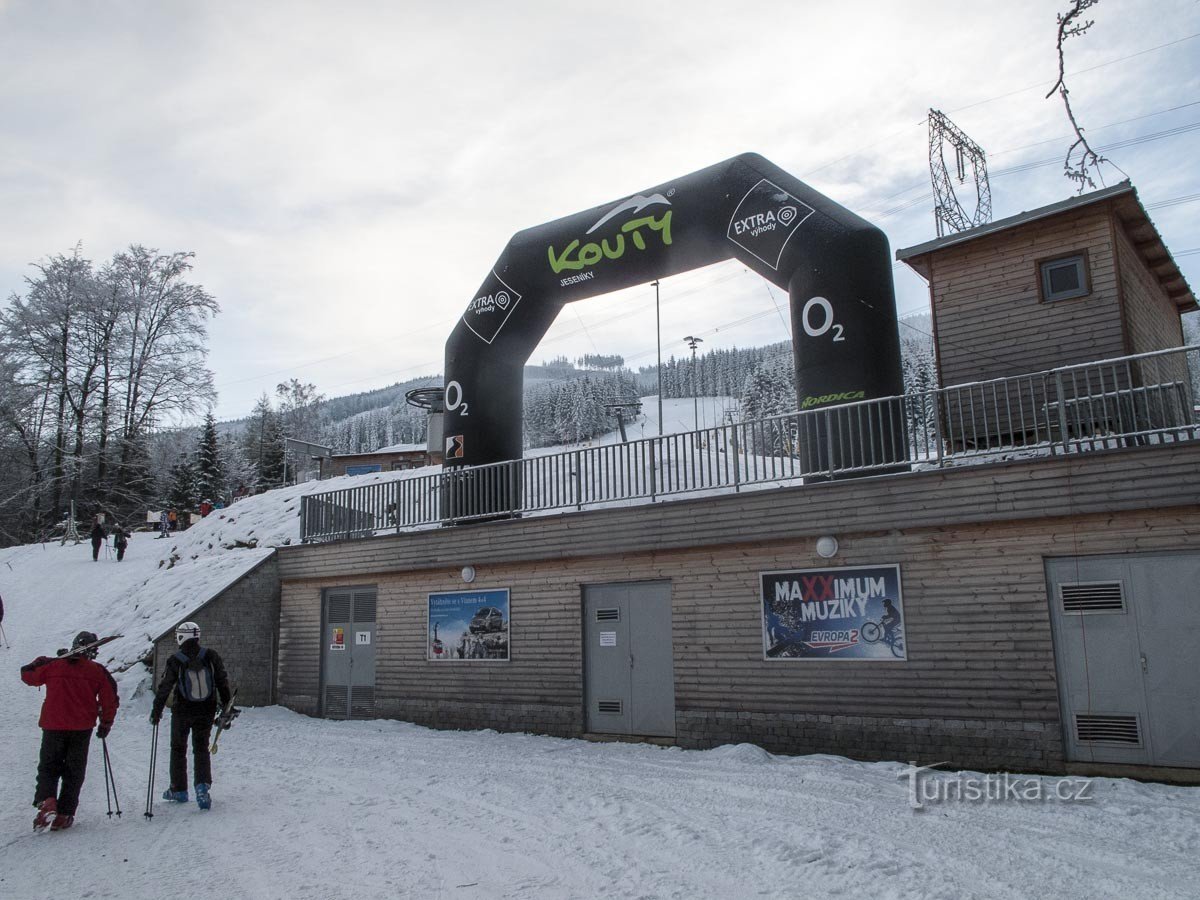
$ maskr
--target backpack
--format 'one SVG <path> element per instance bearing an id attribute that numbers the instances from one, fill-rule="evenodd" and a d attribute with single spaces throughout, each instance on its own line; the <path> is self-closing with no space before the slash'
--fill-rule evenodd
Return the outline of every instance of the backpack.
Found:
<path id="1" fill-rule="evenodd" d="M 179 697 L 192 702 L 206 701 L 213 696 L 214 686 L 213 666 L 207 661 L 207 649 L 202 647 L 195 658 L 190 658 L 180 650 L 173 655 L 180 666 L 176 690 Z"/>

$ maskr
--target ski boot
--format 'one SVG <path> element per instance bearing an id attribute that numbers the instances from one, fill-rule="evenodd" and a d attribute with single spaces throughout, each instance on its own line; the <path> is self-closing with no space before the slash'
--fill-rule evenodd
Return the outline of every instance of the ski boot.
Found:
<path id="1" fill-rule="evenodd" d="M 72 827 L 74 820 L 74 816 L 70 815 L 56 814 L 50 826 L 50 831 L 54 832 L 64 830 Z"/>
<path id="2" fill-rule="evenodd" d="M 186 790 L 182 791 L 174 791 L 167 789 L 162 796 L 164 800 L 180 803 L 187 803 L 189 799 L 188 793 Z"/>
<path id="3" fill-rule="evenodd" d="M 41 831 L 51 824 L 51 819 L 57 814 L 57 807 L 56 798 L 52 797 L 43 800 L 38 806 L 38 812 L 34 820 L 33 825 L 34 831 Z"/>
<path id="4" fill-rule="evenodd" d="M 196 798 L 198 805 L 201 810 L 207 810 L 211 808 L 211 797 L 209 791 L 209 785 L 204 783 L 196 783 L 195 788 Z"/>

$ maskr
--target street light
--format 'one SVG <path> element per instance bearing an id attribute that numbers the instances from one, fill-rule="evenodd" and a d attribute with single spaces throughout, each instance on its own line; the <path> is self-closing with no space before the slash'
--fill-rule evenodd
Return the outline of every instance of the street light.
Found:
<path id="1" fill-rule="evenodd" d="M 704 342 L 701 337 L 688 336 L 683 339 L 689 346 L 692 352 L 692 372 L 694 407 L 694 419 L 695 423 L 694 430 L 699 432 L 697 379 L 696 356 L 697 344 Z"/>
<path id="2" fill-rule="evenodd" d="M 655 279 L 651 284 L 655 287 L 656 307 L 656 330 L 657 366 L 658 413 L 659 436 L 663 436 L 663 411 L 662 378 L 661 339 L 661 326 L 659 296 L 659 280 Z"/>

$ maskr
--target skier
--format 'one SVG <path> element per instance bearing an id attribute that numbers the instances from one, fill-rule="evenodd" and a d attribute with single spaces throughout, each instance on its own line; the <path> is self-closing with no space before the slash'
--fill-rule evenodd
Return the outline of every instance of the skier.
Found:
<path id="1" fill-rule="evenodd" d="M 98 557 L 101 545 L 105 542 L 107 535 L 99 516 L 95 516 L 90 535 L 93 557 L 93 561 L 98 561 Z"/>
<path id="2" fill-rule="evenodd" d="M 161 538 L 167 537 L 170 526 L 168 511 L 164 509 L 160 513 L 160 528 L 161 532 L 159 536 Z"/>
<path id="3" fill-rule="evenodd" d="M 226 670 L 219 654 L 214 650 L 200 647 L 200 628 L 195 622 L 185 622 L 176 628 L 176 639 L 180 649 L 168 659 L 162 679 L 157 688 L 150 720 L 155 726 L 159 723 L 168 698 L 174 693 L 171 718 L 170 785 L 162 799 L 184 803 L 188 802 L 186 753 L 189 736 L 192 740 L 194 776 L 197 803 L 201 809 L 209 809 L 211 805 L 210 789 L 212 781 L 209 737 L 217 715 L 217 694 L 222 708 L 229 703 L 231 695 Z"/>
<path id="4" fill-rule="evenodd" d="M 113 543 L 117 553 L 117 558 L 118 562 L 122 561 L 128 545 L 129 537 L 129 533 L 119 525 L 115 527 L 113 534 Z"/>
<path id="5" fill-rule="evenodd" d="M 90 738 L 99 713 L 100 724 L 95 733 L 98 739 L 106 738 L 111 729 L 119 703 L 115 682 L 105 667 L 93 661 L 98 650 L 94 649 L 55 658 L 41 656 L 21 669 L 22 681 L 31 686 L 46 686 L 47 690 L 39 721 L 43 732 L 34 801 L 38 811 L 33 824 L 35 831 L 49 827 L 52 832 L 72 827 L 86 770 Z M 98 641 L 95 634 L 82 630 L 74 639 L 72 652 Z"/>

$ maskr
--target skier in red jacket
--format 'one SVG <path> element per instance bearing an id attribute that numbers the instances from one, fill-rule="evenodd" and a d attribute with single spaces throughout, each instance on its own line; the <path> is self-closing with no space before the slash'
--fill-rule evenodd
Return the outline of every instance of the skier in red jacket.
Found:
<path id="1" fill-rule="evenodd" d="M 69 654 L 55 658 L 41 656 L 21 669 L 22 681 L 31 686 L 45 686 L 47 690 L 39 721 L 43 733 L 34 803 L 38 810 L 33 824 L 36 831 L 49 825 L 53 832 L 71 827 L 85 775 L 90 738 L 98 716 L 100 724 L 95 735 L 102 740 L 111 729 L 119 703 L 115 682 L 107 670 L 93 660 L 98 650 L 75 652 L 97 641 L 95 634 L 84 631 L 76 636 Z"/>

